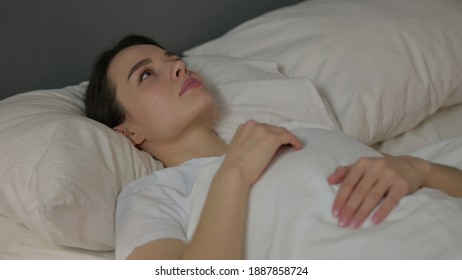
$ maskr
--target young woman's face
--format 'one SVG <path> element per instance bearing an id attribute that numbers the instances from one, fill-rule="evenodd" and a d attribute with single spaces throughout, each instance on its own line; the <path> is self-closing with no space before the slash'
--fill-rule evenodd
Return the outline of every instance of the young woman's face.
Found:
<path id="1" fill-rule="evenodd" d="M 213 97 L 206 87 L 201 77 L 187 68 L 183 61 L 176 56 L 154 45 L 135 45 L 125 49 L 115 56 L 108 69 L 108 77 L 116 89 L 116 97 L 125 109 L 127 113 L 127 120 L 122 124 L 114 129 L 127 129 L 123 133 L 131 139 L 134 144 L 140 144 L 145 141 L 173 141 L 198 125 L 202 126 L 206 123 L 211 126 L 216 113 L 216 104 Z M 136 132 L 139 138 L 133 140 L 130 136 L 131 132 Z"/>

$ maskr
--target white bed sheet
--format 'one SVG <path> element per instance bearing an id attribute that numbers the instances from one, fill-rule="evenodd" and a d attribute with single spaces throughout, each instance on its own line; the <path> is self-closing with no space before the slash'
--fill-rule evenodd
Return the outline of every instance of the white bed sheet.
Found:
<path id="1" fill-rule="evenodd" d="M 338 133 L 303 128 L 293 131 L 305 141 L 306 148 L 301 151 L 284 151 L 270 167 L 254 187 L 250 198 L 247 228 L 247 258 L 252 259 L 462 259 L 462 199 L 448 196 L 440 191 L 424 188 L 409 196 L 404 197 L 386 220 L 379 225 L 374 225 L 368 220 L 358 229 L 341 228 L 331 213 L 331 208 L 337 187 L 327 185 L 326 178 L 337 166 L 354 162 L 358 156 L 373 156 L 378 154 L 364 145 L 360 145 Z M 462 167 L 462 135 L 432 144 L 415 152 L 415 156 L 450 165 Z M 188 238 L 192 237 L 211 180 L 220 164 L 220 160 L 216 160 L 203 169 L 198 177 L 193 194 L 193 206 L 188 228 Z"/>

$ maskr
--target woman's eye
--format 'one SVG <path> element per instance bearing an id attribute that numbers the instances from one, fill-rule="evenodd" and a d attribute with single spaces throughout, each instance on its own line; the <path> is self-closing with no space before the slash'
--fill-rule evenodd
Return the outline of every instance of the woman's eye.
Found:
<path id="1" fill-rule="evenodd" d="M 142 81 L 147 78 L 151 75 L 152 75 L 152 72 L 147 70 L 145 71 L 143 71 L 140 77 L 140 81 Z"/>

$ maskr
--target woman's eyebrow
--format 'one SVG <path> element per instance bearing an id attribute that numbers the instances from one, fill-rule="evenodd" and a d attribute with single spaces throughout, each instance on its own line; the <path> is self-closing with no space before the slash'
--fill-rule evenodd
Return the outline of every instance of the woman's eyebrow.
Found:
<path id="1" fill-rule="evenodd" d="M 169 51 L 168 52 L 167 50 L 164 54 L 164 56 L 168 57 L 175 56 L 179 56 L 174 53 Z"/>
<path id="2" fill-rule="evenodd" d="M 129 80 L 131 76 L 136 70 L 145 65 L 152 63 L 152 59 L 150 58 L 145 58 L 134 65 L 131 69 L 128 75 L 127 81 Z"/>

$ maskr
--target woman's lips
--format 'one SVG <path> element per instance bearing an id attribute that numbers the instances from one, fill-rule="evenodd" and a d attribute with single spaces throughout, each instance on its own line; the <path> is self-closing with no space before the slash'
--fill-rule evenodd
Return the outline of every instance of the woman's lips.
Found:
<path id="1" fill-rule="evenodd" d="M 195 88 L 201 87 L 202 85 L 202 84 L 199 80 L 192 77 L 191 77 L 187 79 L 186 80 L 183 85 L 180 92 L 180 96 L 187 92 L 189 90 Z"/>

